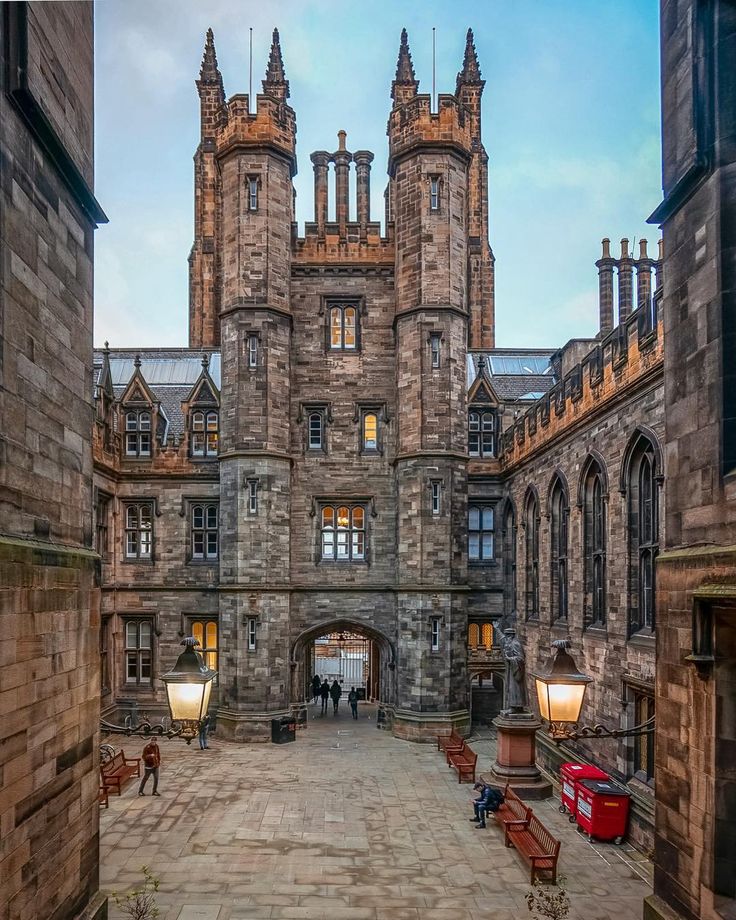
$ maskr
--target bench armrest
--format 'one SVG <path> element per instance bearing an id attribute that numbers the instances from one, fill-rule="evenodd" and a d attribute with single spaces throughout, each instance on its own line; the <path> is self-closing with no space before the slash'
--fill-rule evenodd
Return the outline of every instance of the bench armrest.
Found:
<path id="1" fill-rule="evenodd" d="M 532 862 L 533 863 L 539 860 L 552 859 L 556 857 L 556 853 L 551 853 L 547 854 L 542 854 L 530 855 L 529 857 Z"/>

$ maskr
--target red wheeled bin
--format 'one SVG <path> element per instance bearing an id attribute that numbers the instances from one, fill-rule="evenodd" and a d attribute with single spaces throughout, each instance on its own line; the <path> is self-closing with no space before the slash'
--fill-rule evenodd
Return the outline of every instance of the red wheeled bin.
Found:
<path id="1" fill-rule="evenodd" d="M 574 824 L 577 807 L 578 781 L 584 779 L 609 780 L 608 774 L 596 767 L 591 765 L 570 762 L 562 764 L 560 768 L 561 782 L 561 803 L 558 810 L 562 813 L 570 812 L 569 822 Z"/>
<path id="2" fill-rule="evenodd" d="M 630 793 L 609 780 L 584 779 L 578 782 L 578 792 L 576 818 L 578 830 L 588 834 L 589 839 L 612 840 L 619 845 L 626 835 L 630 801 Z"/>

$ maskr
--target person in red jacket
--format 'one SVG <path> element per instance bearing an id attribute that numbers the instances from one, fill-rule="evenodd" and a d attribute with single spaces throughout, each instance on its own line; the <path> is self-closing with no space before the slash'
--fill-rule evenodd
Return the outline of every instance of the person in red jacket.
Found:
<path id="1" fill-rule="evenodd" d="M 160 750 L 155 739 L 152 739 L 144 748 L 142 754 L 144 769 L 144 775 L 141 781 L 138 794 L 142 796 L 145 795 L 144 788 L 148 780 L 149 776 L 153 775 L 153 787 L 152 796 L 158 796 L 161 794 L 157 791 L 159 775 L 159 770 L 161 759 Z"/>

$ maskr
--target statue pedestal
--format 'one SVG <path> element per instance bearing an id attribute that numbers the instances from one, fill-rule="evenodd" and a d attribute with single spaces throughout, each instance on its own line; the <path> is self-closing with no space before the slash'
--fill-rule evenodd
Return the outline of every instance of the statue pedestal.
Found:
<path id="1" fill-rule="evenodd" d="M 543 778 L 536 764 L 536 731 L 543 725 L 532 713 L 504 710 L 494 721 L 497 731 L 497 756 L 490 773 L 480 779 L 495 785 L 504 786 L 508 782 L 515 793 L 522 799 L 543 799 L 552 795 L 552 784 Z"/>

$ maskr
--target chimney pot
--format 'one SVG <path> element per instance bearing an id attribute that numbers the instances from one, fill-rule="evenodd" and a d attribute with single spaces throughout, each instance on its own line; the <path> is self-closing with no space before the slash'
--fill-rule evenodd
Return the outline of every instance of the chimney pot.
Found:
<path id="1" fill-rule="evenodd" d="M 606 259 L 611 257 L 610 254 L 610 238 L 603 238 L 602 243 L 602 258 Z"/>
<path id="2" fill-rule="evenodd" d="M 629 259 L 629 242 L 628 238 L 621 238 L 621 259 Z"/>
<path id="3" fill-rule="evenodd" d="M 640 252 L 639 257 L 640 259 L 644 259 L 648 258 L 647 251 L 647 239 L 641 239 L 639 244 L 640 248 Z"/>

